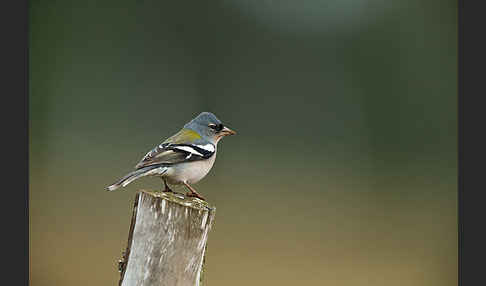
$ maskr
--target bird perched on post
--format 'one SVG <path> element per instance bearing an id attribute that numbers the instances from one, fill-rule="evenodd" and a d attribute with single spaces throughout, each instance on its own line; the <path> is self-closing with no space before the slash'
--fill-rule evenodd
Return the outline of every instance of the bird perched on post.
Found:
<path id="1" fill-rule="evenodd" d="M 188 123 L 177 133 L 163 142 L 147 153 L 139 163 L 135 167 L 136 170 L 128 174 L 115 183 L 107 187 L 107 191 L 112 191 L 125 186 L 135 180 L 145 176 L 156 176 L 161 177 L 164 182 L 166 192 L 173 192 L 167 184 L 178 185 L 184 184 L 189 190 L 186 196 L 199 198 L 205 200 L 191 185 L 199 181 L 206 176 L 212 167 L 215 161 L 217 150 L 217 144 L 224 136 L 237 134 L 236 132 L 223 125 L 221 121 L 213 114 L 209 112 L 203 112 Z"/>

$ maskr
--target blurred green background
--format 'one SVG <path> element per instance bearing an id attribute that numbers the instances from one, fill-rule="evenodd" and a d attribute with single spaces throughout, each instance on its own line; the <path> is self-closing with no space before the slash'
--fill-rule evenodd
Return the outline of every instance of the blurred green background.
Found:
<path id="1" fill-rule="evenodd" d="M 221 141 L 216 164 L 207 177 L 195 186 L 217 209 L 215 225 L 209 237 L 205 279 L 206 285 L 440 285 L 457 285 L 456 149 L 457 131 L 457 30 L 456 1 L 390 0 L 267 1 L 247 0 L 204 1 L 34 1 L 30 1 L 30 271 L 31 285 L 116 285 L 120 276 L 115 265 L 126 245 L 133 201 L 137 188 L 162 189 L 160 178 L 143 178 L 129 185 L 124 191 L 106 192 L 103 188 L 131 170 L 144 154 L 202 111 L 211 111 L 239 134 Z"/>

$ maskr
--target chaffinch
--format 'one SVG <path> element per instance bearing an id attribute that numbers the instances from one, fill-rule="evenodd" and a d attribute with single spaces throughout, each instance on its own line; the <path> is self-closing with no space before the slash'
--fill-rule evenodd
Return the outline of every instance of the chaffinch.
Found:
<path id="1" fill-rule="evenodd" d="M 140 162 L 135 167 L 135 171 L 131 172 L 113 184 L 106 188 L 109 192 L 125 186 L 135 180 L 145 176 L 156 176 L 161 177 L 164 182 L 165 187 L 164 192 L 173 192 L 167 184 L 178 185 L 184 184 L 189 190 L 186 196 L 199 198 L 205 200 L 190 184 L 195 184 L 207 175 L 215 161 L 217 150 L 217 144 L 224 136 L 237 134 L 236 132 L 223 125 L 221 121 L 213 114 L 209 112 L 203 112 L 184 126 L 180 131 L 157 146 L 146 154 Z"/>

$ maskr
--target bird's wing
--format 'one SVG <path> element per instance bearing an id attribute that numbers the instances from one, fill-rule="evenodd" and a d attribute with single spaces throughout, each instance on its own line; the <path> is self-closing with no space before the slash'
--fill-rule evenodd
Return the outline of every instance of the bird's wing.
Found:
<path id="1" fill-rule="evenodd" d="M 135 167 L 137 169 L 152 165 L 170 165 L 178 163 L 209 159 L 215 152 L 215 146 L 209 142 L 202 141 L 200 136 L 194 131 L 187 129 L 183 129 L 147 153 L 144 157 Z M 194 143 L 196 142 L 203 142 L 201 143 Z"/>

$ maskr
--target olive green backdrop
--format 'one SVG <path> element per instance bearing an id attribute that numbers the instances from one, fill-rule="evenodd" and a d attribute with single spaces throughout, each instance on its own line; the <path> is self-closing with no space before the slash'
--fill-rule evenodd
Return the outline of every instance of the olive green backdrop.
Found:
<path id="1" fill-rule="evenodd" d="M 209 236 L 205 279 L 206 285 L 370 285 L 457 286 L 456 150 L 457 24 L 456 1 L 361 0 L 283 1 L 240 0 L 210 1 L 34 1 L 30 1 L 30 151 L 30 285 L 115 285 L 120 278 L 115 265 L 126 245 L 134 195 L 137 188 L 162 189 L 159 178 L 144 178 L 132 183 L 123 191 L 105 192 L 103 188 L 131 170 L 144 154 L 202 111 L 211 111 L 239 134 L 221 141 L 216 164 L 208 176 L 194 187 L 217 207 L 215 226 Z"/>

